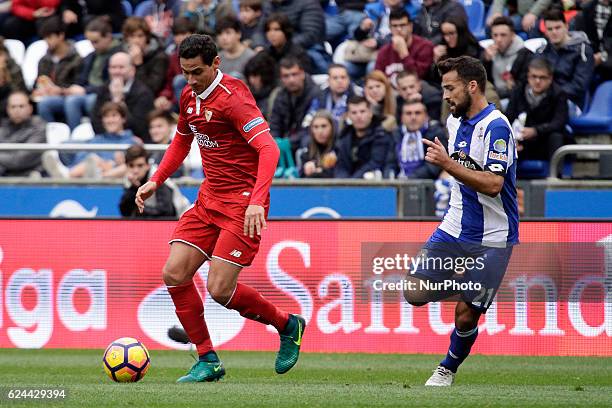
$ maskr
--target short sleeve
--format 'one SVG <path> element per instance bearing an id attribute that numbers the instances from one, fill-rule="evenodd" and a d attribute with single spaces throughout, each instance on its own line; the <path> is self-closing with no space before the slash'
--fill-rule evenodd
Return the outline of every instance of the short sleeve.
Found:
<path id="1" fill-rule="evenodd" d="M 509 164 L 513 160 L 514 148 L 514 143 L 511 132 L 508 126 L 493 126 L 487 133 L 485 137 L 485 147 L 484 170 L 489 171 L 495 174 L 503 176 L 506 174 Z"/>
<path id="2" fill-rule="evenodd" d="M 233 103 L 230 112 L 230 118 L 235 127 L 246 141 L 250 144 L 257 136 L 271 129 L 260 110 L 257 106 L 250 92 L 246 89 L 241 89 L 235 94 L 231 96 L 237 100 Z"/>

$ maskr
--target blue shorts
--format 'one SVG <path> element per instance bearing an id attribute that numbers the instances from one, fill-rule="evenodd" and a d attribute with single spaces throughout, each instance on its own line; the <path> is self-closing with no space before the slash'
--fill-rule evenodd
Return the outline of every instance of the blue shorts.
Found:
<path id="1" fill-rule="evenodd" d="M 423 247 L 421 252 L 422 258 L 428 260 L 420 263 L 412 275 L 418 278 L 431 283 L 432 285 L 421 283 L 425 288 L 441 289 L 460 294 L 463 301 L 480 312 L 485 313 L 490 306 L 503 279 L 513 250 L 512 246 L 501 248 L 484 246 L 478 243 L 472 243 L 460 241 L 438 228 Z"/>

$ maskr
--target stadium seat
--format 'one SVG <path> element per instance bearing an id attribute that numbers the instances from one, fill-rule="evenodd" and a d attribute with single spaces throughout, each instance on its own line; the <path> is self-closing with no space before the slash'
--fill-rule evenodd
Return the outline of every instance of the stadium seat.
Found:
<path id="1" fill-rule="evenodd" d="M 191 148 L 183 164 L 186 168 L 186 175 L 196 178 L 200 178 L 203 176 L 202 167 L 202 161 L 199 147 L 197 143 L 197 139 L 195 137 L 192 142 Z"/>
<path id="2" fill-rule="evenodd" d="M 122 0 L 121 2 L 125 12 L 126 16 L 127 17 L 128 17 L 132 16 L 133 12 L 133 8 L 131 4 L 128 0 Z"/>
<path id="3" fill-rule="evenodd" d="M 580 134 L 603 133 L 612 133 L 612 81 L 607 81 L 599 85 L 596 90 L 589 108 L 583 115 L 574 118 L 570 118 L 570 125 L 575 133 Z"/>
<path id="4" fill-rule="evenodd" d="M 549 161 L 531 160 L 519 161 L 517 167 L 517 178 L 522 179 L 538 179 L 547 178 L 549 173 Z"/>
<path id="5" fill-rule="evenodd" d="M 321 88 L 325 87 L 328 83 L 328 74 L 315 74 L 317 75 L 312 75 L 311 77 L 314 83 Z"/>
<path id="6" fill-rule="evenodd" d="M 524 42 L 524 47 L 535 53 L 540 47 L 545 46 L 547 42 L 546 38 L 531 38 L 533 39 L 529 39 Z"/>
<path id="7" fill-rule="evenodd" d="M 25 52 L 25 54 L 22 66 L 22 71 L 25 83 L 28 89 L 32 89 L 38 75 L 38 64 L 40 60 L 46 54 L 48 47 L 47 43 L 43 40 L 38 40 L 29 45 Z"/>
<path id="8" fill-rule="evenodd" d="M 336 48 L 333 54 L 332 58 L 334 63 L 344 65 L 346 61 L 345 60 L 344 56 L 345 54 L 345 50 L 347 46 L 347 42 L 341 42 Z"/>
<path id="9" fill-rule="evenodd" d="M 18 64 L 16 65 L 22 65 L 24 61 L 25 51 L 25 46 L 20 40 L 12 39 L 5 39 L 3 42 L 13 60 Z"/>
<path id="10" fill-rule="evenodd" d="M 468 17 L 468 25 L 470 30 L 477 40 L 481 40 L 486 38 L 485 25 L 485 8 L 484 3 L 480 0 L 460 0 L 465 10 Z"/>
<path id="11" fill-rule="evenodd" d="M 71 134 L 70 129 L 67 124 L 59 122 L 50 122 L 46 124 L 46 135 L 47 143 L 52 144 L 60 144 L 64 142 L 69 140 Z"/>
<path id="12" fill-rule="evenodd" d="M 90 54 L 90 53 L 94 51 L 94 48 L 91 42 L 87 39 L 83 39 L 83 40 L 78 41 L 75 43 L 75 47 L 79 55 L 83 58 Z"/>
<path id="13" fill-rule="evenodd" d="M 147 10 L 153 6 L 154 0 L 145 0 L 138 4 L 134 10 L 133 15 L 137 17 L 145 17 L 146 13 Z"/>
<path id="14" fill-rule="evenodd" d="M 326 52 L 329 56 L 333 56 L 333 48 L 331 44 L 329 42 L 325 41 L 323 45 Z"/>
<path id="15" fill-rule="evenodd" d="M 82 123 L 73 129 L 71 136 L 71 140 L 76 141 L 86 141 L 90 140 L 95 136 L 95 132 L 91 124 L 92 123 Z"/>

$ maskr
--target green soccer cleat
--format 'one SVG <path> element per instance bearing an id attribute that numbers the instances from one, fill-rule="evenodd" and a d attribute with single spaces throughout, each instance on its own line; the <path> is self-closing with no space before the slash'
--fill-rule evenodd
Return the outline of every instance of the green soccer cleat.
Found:
<path id="1" fill-rule="evenodd" d="M 286 328 L 289 332 L 280 334 L 280 348 L 276 358 L 275 369 L 277 374 L 283 374 L 290 370 L 297 362 L 299 357 L 299 353 L 303 335 L 306 325 L 305 319 L 298 315 L 291 314 Z"/>
<path id="2" fill-rule="evenodd" d="M 191 368 L 187 375 L 180 377 L 176 383 L 205 382 L 219 381 L 225 374 L 225 370 L 222 362 L 218 361 L 211 362 L 197 361 Z"/>

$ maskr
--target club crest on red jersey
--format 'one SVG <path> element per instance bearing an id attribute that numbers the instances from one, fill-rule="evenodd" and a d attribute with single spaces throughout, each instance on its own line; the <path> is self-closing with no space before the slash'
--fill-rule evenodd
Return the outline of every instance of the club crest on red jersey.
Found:
<path id="1" fill-rule="evenodd" d="M 204 113 L 205 118 L 208 123 L 211 119 L 213 112 L 205 108 Z"/>

